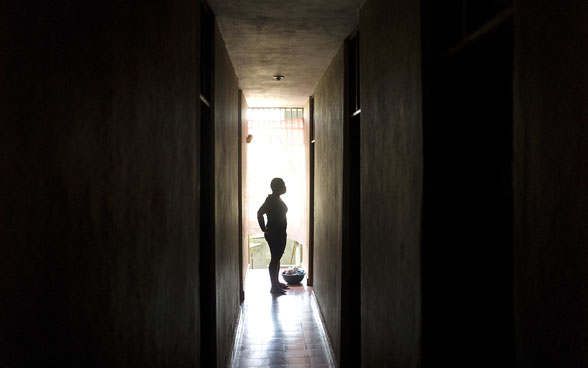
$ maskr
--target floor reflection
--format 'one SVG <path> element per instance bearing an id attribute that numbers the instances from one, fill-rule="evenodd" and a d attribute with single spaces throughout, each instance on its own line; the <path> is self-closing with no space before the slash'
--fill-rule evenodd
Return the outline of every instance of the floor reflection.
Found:
<path id="1" fill-rule="evenodd" d="M 250 270 L 248 274 L 243 308 L 242 325 L 236 344 L 237 355 L 232 367 L 334 367 L 322 325 L 311 295 L 313 289 L 304 285 L 296 286 L 291 286 L 286 295 L 280 296 L 275 296 L 269 293 L 270 284 L 267 270 Z"/>

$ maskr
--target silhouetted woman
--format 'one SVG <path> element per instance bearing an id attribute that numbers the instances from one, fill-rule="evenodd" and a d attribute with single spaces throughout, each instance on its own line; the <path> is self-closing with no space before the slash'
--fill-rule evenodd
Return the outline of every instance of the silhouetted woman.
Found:
<path id="1" fill-rule="evenodd" d="M 285 203 L 281 200 L 280 195 L 286 193 L 286 187 L 284 181 L 280 178 L 274 178 L 271 182 L 270 186 L 272 190 L 272 194 L 268 195 L 265 201 L 258 211 L 257 214 L 259 225 L 264 234 L 269 246 L 271 255 L 271 260 L 268 268 L 272 287 L 270 292 L 276 294 L 285 294 L 284 289 L 288 289 L 287 285 L 279 282 L 279 278 L 280 261 L 285 249 L 287 236 L 286 232 L 287 224 L 286 214 L 288 209 Z M 265 222 L 264 213 L 267 217 L 267 226 Z"/>

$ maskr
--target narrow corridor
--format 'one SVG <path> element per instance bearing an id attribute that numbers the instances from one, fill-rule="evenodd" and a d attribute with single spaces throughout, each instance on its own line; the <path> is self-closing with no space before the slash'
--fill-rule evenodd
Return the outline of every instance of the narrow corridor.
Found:
<path id="1" fill-rule="evenodd" d="M 267 270 L 248 270 L 245 292 L 246 297 L 242 307 L 241 325 L 235 343 L 235 351 L 232 367 L 335 367 L 333 362 L 319 314 L 317 305 L 312 296 L 312 288 L 304 285 L 291 286 L 286 295 L 276 297 L 269 293 L 270 285 Z"/>
<path id="2" fill-rule="evenodd" d="M 327 367 L 348 368 L 588 368 L 588 0 L 543 1 L 523 0 L 267 0 L 39 1 L 3 0 L 0 9 L 0 367 L 125 368 Z M 256 216 L 276 176 L 286 181 L 283 202 L 288 206 L 284 265 L 300 265 L 312 275 L 311 288 L 300 285 L 281 297 L 271 297 L 266 266 L 272 258 Z M 287 112 L 265 120 L 250 114 L 264 107 Z M 290 166 L 283 151 L 288 145 L 300 161 Z M 286 140 L 277 132 L 287 126 Z"/>

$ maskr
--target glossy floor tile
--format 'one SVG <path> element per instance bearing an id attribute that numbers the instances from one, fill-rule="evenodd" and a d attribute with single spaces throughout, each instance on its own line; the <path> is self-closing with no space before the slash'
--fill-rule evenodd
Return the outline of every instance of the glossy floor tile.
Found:
<path id="1" fill-rule="evenodd" d="M 245 300 L 242 309 L 241 325 L 237 336 L 233 363 L 233 367 L 334 367 L 324 330 L 315 303 L 312 298 L 312 288 L 305 286 L 291 286 L 286 295 L 278 296 L 269 293 L 270 287 L 269 276 L 267 270 L 249 270 L 245 290 Z"/>

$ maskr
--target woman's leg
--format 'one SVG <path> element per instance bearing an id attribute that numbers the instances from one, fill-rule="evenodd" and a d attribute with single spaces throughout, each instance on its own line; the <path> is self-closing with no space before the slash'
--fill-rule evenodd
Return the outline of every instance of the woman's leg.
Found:
<path id="1" fill-rule="evenodd" d="M 285 288 L 280 286 L 279 277 L 280 265 L 280 261 L 284 252 L 286 245 L 287 239 L 285 233 L 284 236 L 280 238 L 276 245 L 277 245 L 278 249 L 276 249 L 275 256 L 273 254 L 272 259 L 274 256 L 277 260 L 277 262 L 275 270 L 275 278 L 276 286 L 281 288 Z M 285 287 L 285 284 L 281 285 Z"/>
<path id="2" fill-rule="evenodd" d="M 272 288 L 272 292 L 277 292 L 284 293 L 280 285 L 279 280 L 280 260 L 282 255 L 285 248 L 286 239 L 281 237 L 271 238 L 266 237 L 266 239 L 270 248 L 271 258 L 270 263 L 268 267 Z"/>
<path id="3" fill-rule="evenodd" d="M 277 287 L 278 287 L 278 282 L 279 264 L 279 260 L 274 257 L 272 257 L 268 268 L 269 269 L 270 279 L 272 287 L 272 288 Z"/>
<path id="4" fill-rule="evenodd" d="M 280 286 L 279 280 L 280 262 L 281 257 L 277 259 L 275 270 L 274 269 L 275 275 L 275 286 L 278 287 Z"/>

